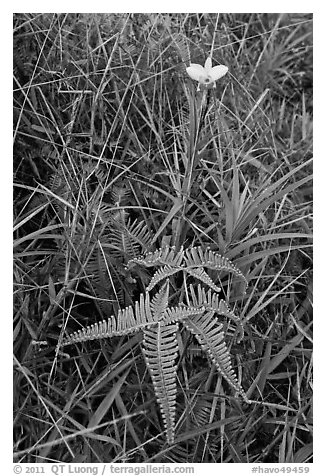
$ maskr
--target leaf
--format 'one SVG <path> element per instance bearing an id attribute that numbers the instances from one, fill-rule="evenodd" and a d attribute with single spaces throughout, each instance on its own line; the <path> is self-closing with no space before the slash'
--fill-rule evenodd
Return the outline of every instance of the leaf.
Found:
<path id="1" fill-rule="evenodd" d="M 54 282 L 50 274 L 49 277 L 49 285 L 48 283 L 49 295 L 51 304 L 55 303 L 56 298 L 56 294 Z"/>
<path id="2" fill-rule="evenodd" d="M 228 258 L 233 258 L 241 253 L 245 250 L 248 250 L 255 245 L 268 241 L 268 242 L 272 242 L 276 240 L 293 239 L 312 239 L 312 234 L 300 233 L 269 233 L 264 235 L 260 235 L 254 238 L 244 240 L 238 245 L 231 249 L 233 250 L 228 251 Z"/>
<path id="3" fill-rule="evenodd" d="M 289 343 L 284 346 L 283 347 L 270 361 L 268 366 L 267 373 L 268 374 L 272 373 L 289 355 L 292 350 L 297 346 L 298 346 L 303 339 L 304 339 L 304 335 L 300 333 L 299 334 L 293 337 Z M 313 323 L 311 321 L 304 329 L 305 332 L 307 332 Z"/>
<path id="4" fill-rule="evenodd" d="M 153 382 L 156 398 L 160 406 L 169 445 L 173 443 L 175 427 L 176 387 L 176 360 L 178 353 L 176 334 L 179 321 L 196 337 L 203 351 L 207 353 L 219 372 L 240 395 L 248 402 L 247 396 L 238 381 L 231 364 L 231 357 L 227 348 L 223 331 L 223 324 L 214 315 L 230 318 L 240 327 L 242 339 L 243 335 L 242 323 L 239 318 L 228 306 L 226 302 L 218 297 L 219 288 L 205 271 L 204 267 L 214 270 L 231 272 L 245 280 L 244 275 L 230 260 L 208 249 L 203 250 L 200 246 L 176 251 L 175 247 L 164 246 L 160 249 L 128 261 L 128 268 L 139 265 L 147 268 L 158 267 L 146 291 L 134 305 L 119 311 L 117 317 L 111 316 L 108 320 L 93 324 L 64 338 L 60 345 L 65 345 L 119 335 L 125 335 L 143 330 L 143 350 L 147 365 Z M 189 274 L 209 287 L 208 292 L 199 284 L 196 290 L 190 284 L 191 299 L 187 299 L 189 306 L 182 303 L 174 307 L 169 307 L 169 281 L 168 277 L 180 271 Z M 164 279 L 165 282 L 151 299 L 149 292 Z M 103 407 L 112 401 L 109 398 L 103 402 Z"/>
<path id="5" fill-rule="evenodd" d="M 128 369 L 114 385 L 110 392 L 106 396 L 102 401 L 98 408 L 89 421 L 87 428 L 91 428 L 95 427 L 100 424 L 105 415 L 113 404 L 114 400 L 119 393 L 121 388 L 125 381 L 130 369 Z"/>
<path id="6" fill-rule="evenodd" d="M 221 291 L 221 288 L 215 285 L 215 284 L 209 276 L 204 270 L 204 268 L 200 267 L 196 268 L 191 268 L 189 269 L 185 268 L 185 271 L 190 275 L 201 281 L 208 286 L 218 293 L 219 292 Z"/>
<path id="7" fill-rule="evenodd" d="M 166 265 L 174 267 L 179 267 L 182 262 L 184 257 L 184 253 L 182 248 L 177 252 L 174 247 L 165 246 L 154 252 L 148 252 L 143 256 L 129 260 L 127 265 L 130 269 L 135 265 L 141 265 L 147 267 L 162 266 Z"/>
<path id="8" fill-rule="evenodd" d="M 263 259 L 269 256 L 272 256 L 280 253 L 292 251 L 298 249 L 302 250 L 302 249 L 313 246 L 311 245 L 313 244 L 299 245 L 292 246 L 291 243 L 289 245 L 279 246 L 269 249 L 258 252 L 252 253 L 250 255 L 241 257 L 242 258 L 237 259 L 237 263 L 244 267 L 258 260 L 259 259 Z"/>
<path id="9" fill-rule="evenodd" d="M 156 271 L 149 284 L 147 288 L 146 289 L 147 291 L 151 291 L 159 282 L 176 273 L 183 269 L 182 267 L 172 267 L 169 265 L 165 265 L 165 266 Z"/>
<path id="10" fill-rule="evenodd" d="M 157 321 L 162 320 L 165 312 L 168 306 L 169 292 L 169 280 L 166 280 L 166 282 L 162 287 L 159 292 L 156 293 L 152 299 L 150 303 L 150 307 L 154 320 Z"/>
<path id="11" fill-rule="evenodd" d="M 293 191 L 312 179 L 309 175 L 298 181 L 297 181 L 278 191 L 273 195 L 274 190 L 282 184 L 285 177 L 289 178 L 293 176 L 296 170 L 299 170 L 305 163 L 295 169 L 287 174 L 278 181 L 267 188 L 264 192 L 259 194 L 256 199 L 252 201 L 244 212 L 237 224 L 234 230 L 233 239 L 235 241 L 240 239 L 241 235 L 249 225 L 261 212 L 266 211 L 266 209 L 280 198 Z"/>
<path id="12" fill-rule="evenodd" d="M 157 239 L 166 228 L 167 226 L 170 222 L 176 215 L 183 206 L 183 202 L 181 199 L 175 198 L 174 199 L 174 204 L 170 211 L 169 211 L 168 215 L 165 219 L 153 238 L 154 243 Z"/>
<path id="13" fill-rule="evenodd" d="M 55 239 L 62 240 L 62 235 L 49 233 L 48 232 L 64 227 L 65 226 L 61 224 L 57 224 L 55 225 L 50 225 L 30 233 L 30 234 L 23 236 L 20 238 L 15 240 L 14 243 L 14 248 L 20 245 L 25 242 L 25 241 L 39 239 L 37 240 L 46 239 Z"/>
<path id="14" fill-rule="evenodd" d="M 232 367 L 230 355 L 226 345 L 223 329 L 223 324 L 218 321 L 214 316 L 214 311 L 210 311 L 203 314 L 183 321 L 186 328 L 196 337 L 204 352 L 206 352 L 221 374 L 231 386 L 234 389 L 241 395 L 247 403 L 248 399 L 238 380 Z"/>
<path id="15" fill-rule="evenodd" d="M 170 307 L 165 311 L 164 316 L 164 323 L 167 324 L 174 323 L 192 316 L 195 316 L 204 312 L 205 308 L 203 307 L 191 307 L 183 305 L 179 305 L 178 307 Z"/>
<path id="16" fill-rule="evenodd" d="M 211 250 L 208 248 L 204 250 L 200 247 L 192 247 L 185 250 L 185 258 L 186 268 L 200 267 L 200 268 L 205 267 L 214 270 L 231 272 L 232 273 L 244 280 L 247 285 L 247 280 L 241 271 L 228 259 Z M 189 270 L 185 268 L 185 270 L 189 272 Z"/>
<path id="17" fill-rule="evenodd" d="M 156 397 L 161 409 L 162 416 L 167 434 L 167 442 L 172 445 L 174 438 L 176 403 L 176 372 L 177 366 L 175 363 L 178 352 L 178 346 L 176 336 L 177 328 L 177 324 L 167 324 L 158 323 L 154 328 L 144 330 L 144 341 L 143 348 L 146 361 L 154 387 Z"/>
<path id="18" fill-rule="evenodd" d="M 151 311 L 149 294 L 147 292 L 145 296 L 141 293 L 139 302 L 134 303 L 135 312 L 131 306 L 119 311 L 117 317 L 112 316 L 106 320 L 90 325 L 70 334 L 59 343 L 59 347 L 76 343 L 122 335 L 131 334 L 143 329 L 146 327 L 154 324 L 156 318 L 160 317 L 159 313 L 154 315 Z"/>

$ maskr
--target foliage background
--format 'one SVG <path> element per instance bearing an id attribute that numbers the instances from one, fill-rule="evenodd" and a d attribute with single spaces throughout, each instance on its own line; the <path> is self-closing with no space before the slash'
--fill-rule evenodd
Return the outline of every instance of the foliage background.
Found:
<path id="1" fill-rule="evenodd" d="M 146 462 L 312 462 L 312 259 L 311 255 L 312 207 L 311 167 L 312 145 L 312 15 L 306 14 L 80 14 L 14 14 L 14 443 L 15 459 L 24 462 Z M 264 404 L 247 406 L 235 398 L 184 332 L 179 343 L 184 357 L 179 361 L 178 422 L 176 445 L 165 446 L 162 423 L 140 350 L 138 336 L 93 343 L 67 350 L 70 354 L 58 355 L 54 347 L 65 329 L 73 331 L 133 303 L 150 278 L 145 273 L 134 276 L 125 270 L 126 261 L 139 253 L 165 244 L 206 245 L 233 260 L 250 279 L 246 295 L 238 286 L 224 286 L 224 292 L 245 323 L 245 340 L 239 345 L 229 340 L 236 369 L 247 394 Z M 197 143 L 188 124 L 195 87 L 184 72 L 190 61 L 203 64 L 213 45 L 213 62 L 229 65 L 229 73 L 212 91 Z M 197 162 L 190 174 L 187 159 L 195 146 Z"/>

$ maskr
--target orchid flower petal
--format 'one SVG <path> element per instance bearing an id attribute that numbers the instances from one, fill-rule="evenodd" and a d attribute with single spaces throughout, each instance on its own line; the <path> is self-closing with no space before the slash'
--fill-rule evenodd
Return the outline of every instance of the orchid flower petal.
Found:
<path id="1" fill-rule="evenodd" d="M 205 66 L 204 66 L 208 73 L 212 68 L 212 61 L 211 57 L 208 57 L 205 62 Z"/>
<path id="2" fill-rule="evenodd" d="M 225 75 L 228 71 L 228 67 L 224 65 L 218 65 L 216 66 L 215 66 L 210 70 L 209 75 L 212 80 L 212 81 L 216 81 Z"/>
<path id="3" fill-rule="evenodd" d="M 190 66 L 186 68 L 186 70 L 191 79 L 198 81 L 200 81 L 204 76 L 204 79 L 207 75 L 207 73 L 203 66 L 202 66 L 198 64 L 190 64 Z"/>

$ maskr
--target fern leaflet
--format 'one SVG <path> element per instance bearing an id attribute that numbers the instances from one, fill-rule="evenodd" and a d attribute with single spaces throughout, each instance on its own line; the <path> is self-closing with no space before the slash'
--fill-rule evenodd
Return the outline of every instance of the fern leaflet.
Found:
<path id="1" fill-rule="evenodd" d="M 164 314 L 168 306 L 169 292 L 169 280 L 166 280 L 165 284 L 162 287 L 154 296 L 151 301 L 150 304 L 151 311 L 156 321 L 162 320 L 164 316 Z"/>
<path id="2" fill-rule="evenodd" d="M 175 247 L 167 246 L 153 252 L 146 253 L 145 257 L 140 257 L 129 260 L 128 267 L 131 267 L 136 264 L 145 266 L 146 267 L 162 266 L 167 265 L 177 267 L 181 266 L 184 257 L 184 253 L 182 247 L 179 251 L 175 251 Z"/>
<path id="3" fill-rule="evenodd" d="M 135 310 L 130 306 L 122 310 L 119 310 L 117 317 L 112 316 L 107 319 L 83 328 L 69 335 L 61 341 L 59 345 L 62 346 L 68 345 L 73 343 L 84 342 L 91 340 L 121 335 L 125 335 L 134 333 L 156 323 L 160 315 L 155 313 L 151 313 L 149 293 L 146 293 L 145 299 L 143 294 L 140 295 L 140 301 L 135 302 Z"/>
<path id="4" fill-rule="evenodd" d="M 176 396 L 176 371 L 177 367 L 175 363 L 178 352 L 178 346 L 176 336 L 177 328 L 177 324 L 169 324 L 159 323 L 152 329 L 145 329 L 144 334 L 144 341 L 143 348 L 146 361 L 153 383 L 157 400 L 160 406 L 167 434 L 167 442 L 172 445 L 174 438 L 175 418 Z"/>
<path id="5" fill-rule="evenodd" d="M 192 298 L 191 306 L 196 307 L 202 308 L 203 307 L 207 310 L 213 311 L 218 314 L 226 317 L 232 319 L 237 325 L 240 333 L 239 342 L 243 339 L 244 334 L 243 325 L 240 319 L 229 307 L 224 300 L 220 300 L 216 293 L 212 293 L 211 288 L 206 292 L 204 288 L 200 285 L 197 286 L 197 295 L 193 286 L 194 285 L 190 285 L 191 298 Z"/>
<path id="6" fill-rule="evenodd" d="M 184 254 L 186 267 L 206 267 L 213 270 L 226 271 L 232 272 L 237 276 L 244 280 L 247 285 L 247 280 L 243 274 L 231 261 L 224 257 L 208 249 L 207 248 L 204 252 L 199 245 L 198 247 L 191 247 L 185 250 Z"/>
<path id="7" fill-rule="evenodd" d="M 222 330 L 223 326 L 214 316 L 214 310 L 200 315 L 183 320 L 184 325 L 196 338 L 203 349 L 209 356 L 221 374 L 228 382 L 243 398 L 247 402 L 249 402 L 247 397 L 238 380 L 232 367 L 230 355 L 225 342 L 224 332 Z"/>
<path id="8" fill-rule="evenodd" d="M 165 265 L 165 266 L 156 271 L 151 280 L 147 288 L 145 290 L 150 291 L 161 281 L 183 269 L 182 267 L 172 267 L 169 265 Z"/>
<path id="9" fill-rule="evenodd" d="M 173 323 L 184 320 L 185 319 L 192 316 L 197 316 L 195 315 L 201 314 L 205 311 L 205 307 L 199 308 L 186 306 L 182 304 L 176 307 L 170 307 L 166 309 L 164 316 L 164 321 L 166 324 Z"/>
<path id="10" fill-rule="evenodd" d="M 205 271 L 203 267 L 197 267 L 195 268 L 185 268 L 185 271 L 192 276 L 196 278 L 206 284 L 211 288 L 217 293 L 221 291 L 221 288 L 215 285 L 215 284 L 209 276 Z"/>

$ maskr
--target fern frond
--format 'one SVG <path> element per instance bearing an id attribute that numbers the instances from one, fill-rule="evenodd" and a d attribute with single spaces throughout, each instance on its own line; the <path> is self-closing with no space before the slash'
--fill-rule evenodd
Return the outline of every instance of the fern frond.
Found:
<path id="1" fill-rule="evenodd" d="M 112 316 L 107 319 L 83 328 L 71 334 L 63 339 L 59 344 L 59 347 L 80 342 L 85 342 L 91 340 L 123 335 L 131 334 L 143 329 L 154 324 L 158 321 L 159 315 L 151 313 L 150 298 L 147 292 L 145 298 L 143 293 L 140 296 L 140 301 L 137 301 L 134 306 L 135 310 L 130 306 L 122 310 L 119 310 L 117 317 Z"/>
<path id="2" fill-rule="evenodd" d="M 180 305 L 175 307 L 171 307 L 167 308 L 164 314 L 164 323 L 166 324 L 175 323 L 181 320 L 186 319 L 189 317 L 195 316 L 199 314 L 202 314 L 205 310 L 204 306 L 202 308 L 186 306 L 182 304 Z"/>
<path id="3" fill-rule="evenodd" d="M 86 267 L 86 273 L 92 277 L 92 281 L 94 281 L 103 287 L 107 287 L 109 283 L 107 278 L 108 274 L 108 270 L 109 256 L 103 255 L 100 248 L 96 242 L 95 247 L 93 243 L 88 247 L 94 246 L 93 250 L 88 259 Z"/>
<path id="4" fill-rule="evenodd" d="M 111 225 L 111 229 L 108 234 L 107 241 L 111 249 L 111 253 L 116 257 L 122 259 L 126 262 L 131 257 L 139 255 L 140 248 L 137 242 L 133 238 L 128 229 L 129 219 L 127 223 L 119 219 L 116 220 L 112 220 Z"/>
<path id="5" fill-rule="evenodd" d="M 164 265 L 166 266 L 162 267 L 156 271 L 151 280 L 147 288 L 145 290 L 150 291 L 161 281 L 183 269 L 182 267 L 172 267 L 169 265 Z"/>
<path id="6" fill-rule="evenodd" d="M 154 252 L 147 253 L 143 256 L 129 260 L 128 267 L 131 267 L 136 264 L 141 265 L 148 267 L 161 266 L 167 265 L 170 266 L 177 267 L 181 266 L 184 256 L 184 252 L 182 248 L 177 252 L 174 247 L 165 246 Z"/>
<path id="7" fill-rule="evenodd" d="M 184 325 L 196 338 L 203 349 L 209 356 L 212 361 L 216 366 L 219 372 L 237 393 L 238 392 L 247 403 L 248 399 L 236 376 L 231 363 L 231 357 L 226 345 L 223 329 L 223 325 L 214 317 L 214 311 L 209 311 L 209 312 L 190 318 L 186 319 L 182 321 Z"/>
<path id="8" fill-rule="evenodd" d="M 129 188 L 124 184 L 125 185 L 113 185 L 111 189 L 110 190 L 111 198 L 113 203 L 118 206 L 122 206 L 126 201 L 126 199 L 131 192 L 130 185 Z"/>
<path id="9" fill-rule="evenodd" d="M 194 289 L 193 285 L 190 285 L 190 289 L 192 301 L 191 304 L 194 307 L 204 308 L 209 311 L 213 311 L 218 314 L 226 317 L 231 319 L 237 324 L 240 334 L 239 341 L 243 340 L 244 332 L 243 325 L 241 320 L 228 306 L 224 300 L 220 300 L 218 295 L 216 293 L 212 293 L 211 288 L 206 292 L 204 288 L 203 289 L 201 285 L 197 285 L 197 295 Z"/>
<path id="10" fill-rule="evenodd" d="M 105 316 L 111 315 L 113 309 L 108 303 L 111 301 L 119 302 L 121 306 L 125 306 L 129 302 L 126 302 L 126 298 L 129 294 L 125 277 L 126 272 L 118 249 L 116 255 L 112 252 L 112 248 L 107 247 L 105 243 L 106 235 L 103 235 L 101 240 L 94 244 L 90 243 L 87 248 L 91 250 L 94 247 L 85 266 L 86 274 L 90 277 L 87 281 L 87 285 L 91 293 L 100 299 L 97 303 Z"/>
<path id="11" fill-rule="evenodd" d="M 176 374 L 177 366 L 175 363 L 178 352 L 178 347 L 176 333 L 178 328 L 177 324 L 168 324 L 158 323 L 153 329 L 149 328 L 144 330 L 144 341 L 143 348 L 146 361 L 152 380 L 157 400 L 160 406 L 165 428 L 167 435 L 168 444 L 172 444 L 174 439 L 176 402 Z"/>
<path id="12" fill-rule="evenodd" d="M 227 259 L 209 250 L 203 251 L 201 247 L 175 250 L 175 247 L 166 246 L 154 252 L 145 252 L 145 256 L 129 259 L 127 266 L 132 271 L 133 266 L 158 267 L 145 292 L 134 305 L 119 311 L 117 316 L 112 316 L 105 321 L 91 325 L 69 335 L 58 345 L 63 346 L 69 344 L 119 335 L 126 335 L 139 331 L 143 331 L 143 351 L 152 380 L 166 430 L 168 443 L 172 444 L 174 440 L 176 405 L 176 361 L 178 350 L 176 334 L 179 321 L 194 335 L 203 351 L 207 354 L 222 376 L 245 401 L 249 401 L 232 367 L 231 356 L 227 347 L 222 324 L 215 315 L 231 318 L 241 329 L 243 338 L 242 324 L 239 318 L 218 295 L 221 289 L 215 284 L 204 268 L 221 271 L 229 271 L 244 279 L 243 273 Z M 98 256 L 90 256 L 88 270 L 93 270 L 100 280 L 99 285 L 105 285 L 107 272 L 114 269 L 117 279 L 124 274 L 123 258 L 128 258 L 127 254 L 134 254 L 139 245 L 150 246 L 150 234 L 145 231 L 142 222 L 127 223 L 124 214 L 119 217 L 110 217 L 111 230 L 100 238 L 112 236 L 110 243 L 102 245 L 107 259 L 100 261 Z M 174 307 L 169 307 L 169 277 L 180 271 L 188 274 L 208 286 L 208 292 L 200 283 L 196 288 L 190 283 L 188 305 L 181 303 Z M 157 284 L 161 284 L 159 290 L 151 299 L 149 293 Z M 110 255 L 109 249 L 121 250 L 121 255 Z M 199 416 L 204 421 L 207 412 L 205 407 Z M 110 279 L 113 288 L 113 281 L 110 274 Z"/>
<path id="13" fill-rule="evenodd" d="M 147 251 L 152 245 L 152 237 L 150 232 L 144 221 L 138 221 L 137 219 L 131 224 L 129 220 L 127 224 L 127 229 L 130 236 L 133 241 L 139 245 L 142 249 L 142 251 Z"/>
<path id="14" fill-rule="evenodd" d="M 215 284 L 209 276 L 202 267 L 198 267 L 196 268 L 185 268 L 185 271 L 192 276 L 203 282 L 203 283 L 207 285 L 211 288 L 217 293 L 221 291 L 221 288 L 215 285 Z"/>
<path id="15" fill-rule="evenodd" d="M 90 210 L 89 214 L 93 222 L 95 218 L 96 220 L 99 225 L 103 225 L 105 226 L 110 225 L 112 220 L 113 214 L 112 207 L 105 204 L 106 203 L 101 203 L 100 206 L 96 200 L 94 206 L 89 206 Z"/>
<path id="16" fill-rule="evenodd" d="M 162 320 L 164 316 L 164 314 L 168 306 L 169 292 L 169 280 L 166 280 L 165 284 L 162 287 L 153 297 L 150 303 L 150 308 L 152 313 L 155 318 L 156 321 Z"/>
<path id="17" fill-rule="evenodd" d="M 208 249 L 207 248 L 204 252 L 199 245 L 198 247 L 190 247 L 184 251 L 185 262 L 187 267 L 206 267 L 213 270 L 226 271 L 230 272 L 234 274 L 244 280 L 247 285 L 247 280 L 241 271 L 231 261 L 224 257 Z"/>
<path id="18" fill-rule="evenodd" d="M 201 395 L 196 401 L 192 411 L 192 418 L 198 427 L 199 426 L 204 426 L 209 423 L 211 419 L 212 407 L 212 399 L 204 395 Z"/>
<path id="19" fill-rule="evenodd" d="M 181 57 L 183 62 L 186 64 L 190 63 L 190 55 L 189 46 L 182 35 L 179 33 L 173 33 L 175 34 L 171 35 L 172 38 L 176 48 L 178 51 Z"/>
<path id="20" fill-rule="evenodd" d="M 243 324 L 239 317 L 231 310 L 225 301 L 221 299 L 219 302 L 219 304 L 217 313 L 233 320 L 233 321 L 237 323 L 238 328 L 237 328 L 240 335 L 237 339 L 238 344 L 244 337 L 244 331 Z"/>

